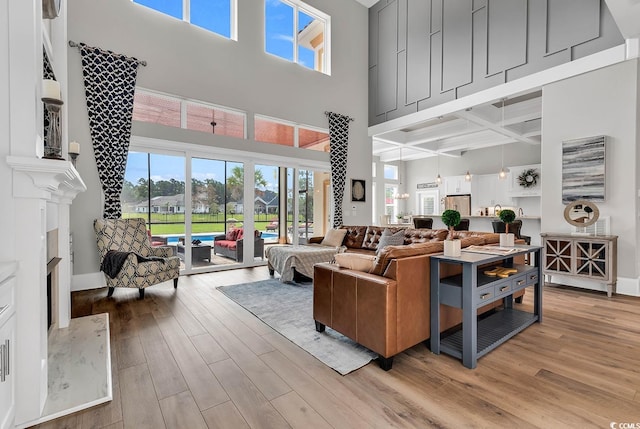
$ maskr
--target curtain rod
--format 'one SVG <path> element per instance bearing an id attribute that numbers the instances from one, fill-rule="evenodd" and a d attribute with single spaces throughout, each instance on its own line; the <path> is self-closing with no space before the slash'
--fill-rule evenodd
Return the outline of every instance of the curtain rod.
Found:
<path id="1" fill-rule="evenodd" d="M 147 61 L 143 60 L 139 60 L 135 58 L 130 57 L 126 57 L 128 58 L 139 63 L 141 65 L 146 67 L 147 65 Z M 76 41 L 69 40 L 68 45 L 71 47 L 75 47 L 79 48 L 81 47 L 79 43 L 75 42 Z M 96 49 L 100 49 L 102 48 L 98 48 Z"/>
<path id="2" fill-rule="evenodd" d="M 347 116 L 348 120 L 351 121 L 355 121 L 355 119 L 351 117 Z M 333 112 L 325 111 L 324 113 L 328 116 L 330 114 L 335 112 Z"/>

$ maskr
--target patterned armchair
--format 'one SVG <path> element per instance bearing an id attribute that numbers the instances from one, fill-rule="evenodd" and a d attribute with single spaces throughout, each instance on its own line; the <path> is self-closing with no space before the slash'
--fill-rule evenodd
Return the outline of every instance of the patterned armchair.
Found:
<path id="1" fill-rule="evenodd" d="M 97 245 L 101 263 L 103 262 L 106 254 L 111 250 L 122 252 L 132 252 L 127 255 L 121 268 L 114 279 L 105 274 L 106 282 L 109 288 L 107 296 L 112 296 L 115 287 L 139 288 L 140 299 L 144 299 L 144 292 L 146 287 L 173 279 L 175 289 L 177 287 L 180 265 L 180 259 L 176 256 L 172 256 L 172 250 L 168 247 L 152 247 L 148 236 L 144 218 L 135 219 L 95 219 L 94 225 L 97 241 Z M 138 254 L 142 259 L 153 258 L 164 258 L 163 260 L 139 261 Z"/>

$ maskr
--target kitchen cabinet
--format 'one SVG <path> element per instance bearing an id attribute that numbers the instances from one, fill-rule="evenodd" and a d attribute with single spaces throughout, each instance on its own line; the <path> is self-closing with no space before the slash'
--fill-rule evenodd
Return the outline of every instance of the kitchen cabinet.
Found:
<path id="1" fill-rule="evenodd" d="M 445 189 L 445 195 L 471 194 L 471 182 L 465 180 L 465 175 L 459 176 L 451 176 L 445 177 L 444 181 Z"/>

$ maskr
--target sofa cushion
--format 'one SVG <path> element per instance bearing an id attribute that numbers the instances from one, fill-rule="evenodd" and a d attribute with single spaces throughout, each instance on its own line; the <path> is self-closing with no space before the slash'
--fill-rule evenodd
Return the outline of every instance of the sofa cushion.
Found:
<path id="1" fill-rule="evenodd" d="M 221 247 L 231 249 L 235 249 L 237 244 L 235 240 L 216 240 L 214 243 L 214 247 Z"/>
<path id="2" fill-rule="evenodd" d="M 347 229 L 330 229 L 327 233 L 324 238 L 320 244 L 325 246 L 336 247 L 341 246 L 347 232 Z"/>
<path id="3" fill-rule="evenodd" d="M 404 230 L 404 228 L 390 227 L 388 228 L 376 226 L 367 226 L 364 239 L 361 247 L 364 249 L 374 250 L 374 251 L 378 248 L 378 243 L 383 232 L 387 229 L 394 233 L 401 230 Z"/>
<path id="4" fill-rule="evenodd" d="M 444 248 L 444 241 L 437 241 L 435 242 L 430 242 L 407 245 L 395 246 L 387 246 L 378 253 L 378 258 L 374 267 L 370 273 L 382 276 L 392 259 L 419 255 L 437 253 L 443 252 Z"/>
<path id="5" fill-rule="evenodd" d="M 484 244 L 492 244 L 499 243 L 499 234 L 495 233 L 484 232 L 474 231 L 454 231 L 453 236 L 454 239 L 463 239 L 473 237 L 480 237 L 484 240 Z"/>
<path id="6" fill-rule="evenodd" d="M 409 228 L 405 230 L 405 236 L 404 245 L 428 242 L 441 241 L 447 238 L 448 230 L 444 229 L 417 229 Z"/>
<path id="7" fill-rule="evenodd" d="M 239 228 L 238 230 L 237 228 L 237 236 L 236 234 L 235 240 L 239 240 L 243 238 L 244 236 L 244 232 L 243 228 Z"/>
<path id="8" fill-rule="evenodd" d="M 337 265 L 341 267 L 369 273 L 375 265 L 376 259 L 375 255 L 368 255 L 357 253 L 339 253 L 334 256 Z"/>
<path id="9" fill-rule="evenodd" d="M 405 235 L 405 230 L 400 230 L 392 233 L 389 229 L 385 229 L 380 237 L 379 241 L 377 245 L 376 254 L 380 254 L 378 253 L 387 246 L 404 245 Z"/>
<path id="10" fill-rule="evenodd" d="M 234 229 L 230 229 L 225 235 L 225 240 L 230 241 L 234 241 L 237 239 L 238 231 L 240 230 Z"/>
<path id="11" fill-rule="evenodd" d="M 347 231 L 346 235 L 343 242 L 343 245 L 350 249 L 357 249 L 361 248 L 364 240 L 367 229 L 367 226 L 342 226 L 341 229 L 346 229 Z"/>

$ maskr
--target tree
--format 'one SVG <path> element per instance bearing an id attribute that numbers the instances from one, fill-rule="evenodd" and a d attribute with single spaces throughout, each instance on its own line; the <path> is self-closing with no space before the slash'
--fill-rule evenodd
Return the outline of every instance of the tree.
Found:
<path id="1" fill-rule="evenodd" d="M 232 201 L 238 201 L 242 197 L 244 190 L 244 169 L 243 165 L 237 165 L 231 168 L 231 175 L 227 179 L 227 187 Z M 254 174 L 255 188 L 263 188 L 268 184 L 263 175 L 261 170 L 256 169 Z"/>

